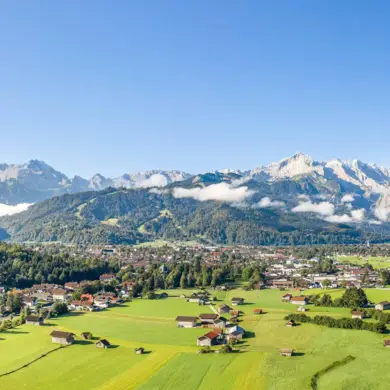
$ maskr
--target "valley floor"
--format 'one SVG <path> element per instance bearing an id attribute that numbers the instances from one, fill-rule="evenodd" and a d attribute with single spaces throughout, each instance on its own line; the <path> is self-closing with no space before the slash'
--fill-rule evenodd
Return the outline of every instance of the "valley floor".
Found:
<path id="1" fill-rule="evenodd" d="M 182 291 L 169 291 L 170 297 L 164 300 L 138 300 L 98 313 L 73 313 L 57 319 L 51 319 L 47 325 L 40 327 L 26 325 L 0 334 L 0 374 L 16 369 L 45 353 L 58 347 L 51 343 L 50 333 L 55 329 L 72 331 L 78 336 L 75 344 L 58 350 L 30 365 L 12 374 L 0 377 L 0 388 L 10 390 L 33 389 L 97 389 L 101 390 L 134 389 L 150 390 L 199 389 L 310 389 L 310 379 L 319 370 L 351 354 L 357 359 L 328 373 L 319 380 L 318 389 L 387 389 L 390 378 L 388 367 L 390 349 L 383 348 L 383 340 L 386 336 L 366 331 L 331 329 L 306 323 L 289 329 L 285 325 L 284 315 L 296 310 L 296 306 L 281 302 L 280 298 L 283 293 L 277 290 L 250 291 L 236 290 L 215 293 L 221 303 L 231 304 L 231 297 L 238 296 L 245 298 L 246 305 L 238 307 L 245 313 L 240 325 L 250 332 L 240 347 L 241 352 L 228 355 L 197 355 L 196 338 L 205 333 L 205 329 L 189 329 L 177 328 L 175 318 L 179 315 L 195 315 L 212 312 L 210 307 L 187 302 L 179 297 Z M 82 341 L 79 336 L 83 331 L 91 331 L 94 337 L 105 337 L 114 345 L 112 349 L 103 350 L 96 348 L 93 341 Z M 349 309 L 329 308 L 317 308 L 310 305 L 308 314 L 313 315 L 317 313 L 350 317 Z M 390 290 L 367 290 L 368 299 L 376 300 L 390 300 Z M 298 354 L 290 358 L 279 356 L 279 348 L 293 348 Z M 146 355 L 135 355 L 134 348 L 142 346 L 147 350 Z M 258 316 L 252 314 L 253 308 L 262 308 L 265 314 Z"/>

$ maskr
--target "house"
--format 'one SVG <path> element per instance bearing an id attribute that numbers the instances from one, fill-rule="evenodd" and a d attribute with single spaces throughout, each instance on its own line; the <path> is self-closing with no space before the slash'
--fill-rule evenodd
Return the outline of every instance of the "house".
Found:
<path id="1" fill-rule="evenodd" d="M 110 282 L 116 279 L 116 275 L 115 274 L 111 274 L 105 273 L 107 274 L 103 274 L 99 276 L 99 280 L 103 282 Z"/>
<path id="2" fill-rule="evenodd" d="M 243 305 L 244 303 L 244 299 L 242 298 L 232 298 L 232 305 Z"/>
<path id="3" fill-rule="evenodd" d="M 301 305 L 306 305 L 307 303 L 307 298 L 303 296 L 298 296 L 300 297 L 292 297 L 290 301 L 292 304 Z"/>
<path id="4" fill-rule="evenodd" d="M 385 310 L 389 310 L 390 308 L 390 302 L 386 301 L 381 301 L 383 302 L 380 302 L 375 305 L 375 309 L 377 310 L 381 310 L 381 311 Z"/>
<path id="5" fill-rule="evenodd" d="M 65 283 L 64 287 L 69 290 L 75 290 L 79 287 L 79 283 L 77 282 L 69 282 Z"/>
<path id="6" fill-rule="evenodd" d="M 189 328 L 196 327 L 197 325 L 197 317 L 189 316 L 178 316 L 176 319 L 177 322 L 177 326 L 180 328 Z"/>
<path id="7" fill-rule="evenodd" d="M 389 348 L 390 348 L 390 339 L 385 339 L 384 342 L 384 347 Z"/>
<path id="8" fill-rule="evenodd" d="M 280 355 L 283 356 L 287 356 L 291 357 L 293 354 L 294 350 L 292 349 L 280 349 Z"/>
<path id="9" fill-rule="evenodd" d="M 200 313 L 199 318 L 201 322 L 201 325 L 204 325 L 213 324 L 215 320 L 219 317 L 218 314 L 201 314 Z"/>
<path id="10" fill-rule="evenodd" d="M 232 308 L 225 304 L 223 304 L 218 306 L 218 311 L 220 314 L 225 313 L 230 313 L 231 310 L 234 310 Z"/>
<path id="11" fill-rule="evenodd" d="M 215 330 L 210 332 L 209 332 L 203 336 L 198 337 L 197 342 L 197 346 L 210 346 L 216 344 L 217 342 L 218 337 L 221 335 L 221 331 L 219 330 Z"/>
<path id="12" fill-rule="evenodd" d="M 254 308 L 256 309 L 253 309 L 253 314 L 258 315 L 262 314 L 262 309 L 258 308 Z"/>
<path id="13" fill-rule="evenodd" d="M 26 297 L 26 296 L 22 298 L 23 302 L 23 306 L 32 308 L 31 307 L 35 306 L 36 302 L 36 298 L 34 297 Z"/>
<path id="14" fill-rule="evenodd" d="M 92 333 L 90 332 L 83 332 L 82 331 L 81 336 L 84 340 L 88 340 L 92 339 Z"/>
<path id="15" fill-rule="evenodd" d="M 227 341 L 231 341 L 232 340 L 237 341 L 242 339 L 243 337 L 243 333 L 237 331 L 233 331 L 233 332 L 228 334 L 226 338 L 227 338 Z"/>
<path id="16" fill-rule="evenodd" d="M 286 294 L 282 296 L 281 300 L 284 302 L 290 302 L 293 297 L 292 294 Z"/>
<path id="17" fill-rule="evenodd" d="M 69 332 L 58 331 L 54 330 L 50 335 L 52 336 L 52 342 L 55 343 L 65 345 L 69 345 L 73 343 L 74 341 L 74 334 Z"/>
<path id="18" fill-rule="evenodd" d="M 92 302 L 88 301 L 79 301 L 75 300 L 71 302 L 70 307 L 71 309 L 76 310 L 93 311 L 93 306 Z"/>
<path id="19" fill-rule="evenodd" d="M 95 346 L 98 348 L 102 348 L 106 349 L 111 347 L 111 345 L 108 340 L 104 339 L 102 339 L 95 343 Z"/>
<path id="20" fill-rule="evenodd" d="M 292 281 L 285 279 L 272 279 L 274 280 L 267 281 L 267 285 L 271 287 L 272 288 L 284 288 L 288 289 L 289 288 L 293 288 L 293 281 Z"/>
<path id="21" fill-rule="evenodd" d="M 39 316 L 30 315 L 26 317 L 25 322 L 26 324 L 40 326 L 44 324 L 44 322 L 43 318 Z"/>
<path id="22" fill-rule="evenodd" d="M 291 320 L 287 322 L 286 326 L 288 327 L 292 327 L 296 325 L 295 321 L 293 320 Z"/>
<path id="23" fill-rule="evenodd" d="M 364 312 L 358 311 L 352 311 L 351 316 L 354 320 L 354 318 L 363 319 L 364 317 Z"/>
<path id="24" fill-rule="evenodd" d="M 56 301 L 65 301 L 66 299 L 66 294 L 67 294 L 66 290 L 62 289 L 53 289 L 52 296 L 53 300 Z"/>

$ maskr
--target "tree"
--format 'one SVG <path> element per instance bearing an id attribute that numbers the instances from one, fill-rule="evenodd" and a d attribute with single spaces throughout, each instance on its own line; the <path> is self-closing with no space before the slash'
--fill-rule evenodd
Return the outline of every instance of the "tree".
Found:
<path id="1" fill-rule="evenodd" d="M 55 314 L 59 315 L 68 313 L 68 308 L 66 303 L 61 302 L 57 302 L 53 304 L 53 309 L 52 309 Z"/>
<path id="2" fill-rule="evenodd" d="M 342 297 L 341 298 L 342 305 L 345 307 L 354 308 L 362 307 L 366 306 L 368 302 L 367 297 L 364 291 L 355 287 L 347 289 L 346 289 Z"/>
<path id="3" fill-rule="evenodd" d="M 322 282 L 322 286 L 325 288 L 328 288 L 331 284 L 331 282 L 327 279 L 326 279 Z"/>

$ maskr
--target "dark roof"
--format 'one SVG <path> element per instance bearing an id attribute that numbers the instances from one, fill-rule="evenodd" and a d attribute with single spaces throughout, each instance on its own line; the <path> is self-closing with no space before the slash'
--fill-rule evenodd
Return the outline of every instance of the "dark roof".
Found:
<path id="1" fill-rule="evenodd" d="M 26 317 L 26 321 L 37 322 L 38 322 L 42 320 L 43 320 L 43 318 L 38 316 L 32 315 L 30 315 Z"/>
<path id="2" fill-rule="evenodd" d="M 232 301 L 239 301 L 244 300 L 244 298 L 240 298 L 234 297 L 236 298 L 232 298 Z"/>
<path id="3" fill-rule="evenodd" d="M 50 335 L 53 337 L 60 338 L 65 338 L 65 339 L 71 336 L 74 336 L 74 334 L 70 332 L 58 331 L 54 330 Z"/>
<path id="4" fill-rule="evenodd" d="M 242 335 L 242 333 L 238 331 L 235 331 L 231 333 L 230 332 L 229 336 L 238 337 L 236 336 Z"/>
<path id="5" fill-rule="evenodd" d="M 108 347 L 112 345 L 107 341 L 109 340 L 103 339 L 99 341 L 95 344 L 99 344 L 99 343 L 103 344 L 103 345 Z"/>
<path id="6" fill-rule="evenodd" d="M 381 301 L 383 302 L 380 302 L 377 304 L 386 305 L 390 304 L 390 302 L 386 301 Z"/>
<path id="7" fill-rule="evenodd" d="M 82 332 L 81 335 L 83 336 L 88 335 L 92 335 L 92 333 L 90 332 Z"/>
<path id="8" fill-rule="evenodd" d="M 218 314 L 200 314 L 199 317 L 201 320 L 204 319 L 213 320 L 218 318 Z"/>
<path id="9" fill-rule="evenodd" d="M 186 316 L 178 316 L 176 319 L 176 321 L 183 322 L 194 322 L 196 321 L 198 317 Z"/>

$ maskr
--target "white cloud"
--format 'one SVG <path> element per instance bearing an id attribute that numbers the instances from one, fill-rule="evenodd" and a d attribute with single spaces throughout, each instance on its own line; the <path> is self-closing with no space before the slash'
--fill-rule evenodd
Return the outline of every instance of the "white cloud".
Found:
<path id="1" fill-rule="evenodd" d="M 22 203 L 12 206 L 11 206 L 4 204 L 0 204 L 0 216 L 11 215 L 19 213 L 23 211 L 28 210 L 26 209 L 32 205 L 33 204 L 26 203 Z"/>
<path id="2" fill-rule="evenodd" d="M 196 200 L 203 201 L 213 200 L 226 202 L 231 203 L 237 203 L 241 202 L 245 199 L 252 195 L 254 191 L 248 189 L 248 187 L 243 187 L 233 188 L 230 184 L 226 183 L 220 183 L 216 184 L 213 184 L 207 187 L 199 188 L 199 187 L 190 189 L 182 188 L 174 188 L 173 192 L 173 196 L 177 198 L 192 198 Z"/>
<path id="3" fill-rule="evenodd" d="M 367 212 L 363 209 L 359 209 L 357 210 L 352 210 L 350 215 L 345 214 L 341 215 L 332 215 L 325 218 L 326 221 L 333 223 L 358 223 L 364 221 L 365 217 L 365 212 Z"/>
<path id="4" fill-rule="evenodd" d="M 341 200 L 342 203 L 349 203 L 354 201 L 354 196 L 351 194 L 347 194 L 343 196 Z"/>
<path id="5" fill-rule="evenodd" d="M 146 179 L 141 181 L 137 183 L 137 187 L 144 187 L 142 188 L 149 187 L 163 187 L 167 185 L 168 184 L 168 180 L 167 179 L 164 175 L 160 174 L 155 174 Z"/>
<path id="6" fill-rule="evenodd" d="M 149 191 L 149 192 L 154 194 L 161 195 L 169 193 L 169 190 L 167 189 L 161 189 L 155 188 L 151 188 Z"/>
<path id="7" fill-rule="evenodd" d="M 273 201 L 268 197 L 264 197 L 257 203 L 252 206 L 254 208 L 279 208 L 284 206 L 285 204 L 284 202 L 280 201 Z"/>
<path id="8" fill-rule="evenodd" d="M 304 194 L 301 194 L 296 197 L 299 199 L 305 201 L 310 201 L 310 197 Z"/>
<path id="9" fill-rule="evenodd" d="M 334 214 L 334 209 L 335 209 L 333 204 L 329 202 L 322 202 L 317 204 L 310 202 L 312 201 L 308 201 L 300 204 L 292 209 L 292 211 L 297 213 L 304 212 L 310 212 L 319 214 L 323 216 L 330 216 Z"/>
<path id="10" fill-rule="evenodd" d="M 367 222 L 370 224 L 376 225 L 380 225 L 384 222 L 382 221 L 376 220 L 372 220 L 372 219 Z"/>

